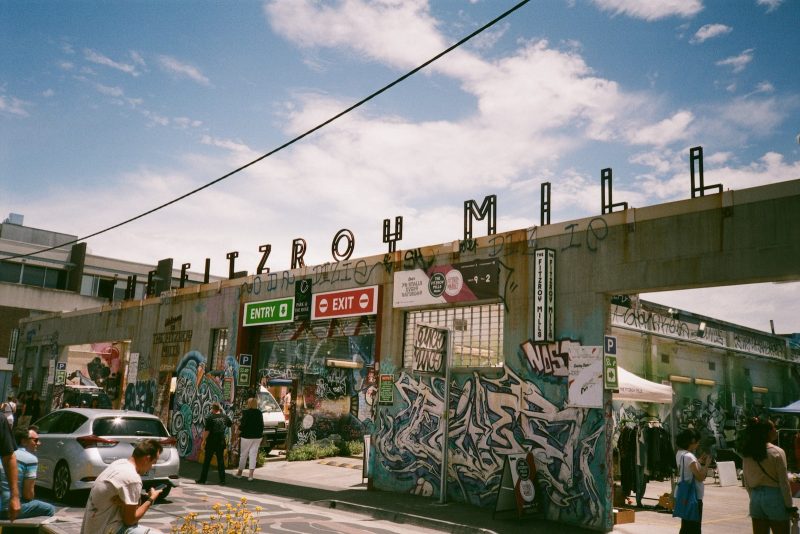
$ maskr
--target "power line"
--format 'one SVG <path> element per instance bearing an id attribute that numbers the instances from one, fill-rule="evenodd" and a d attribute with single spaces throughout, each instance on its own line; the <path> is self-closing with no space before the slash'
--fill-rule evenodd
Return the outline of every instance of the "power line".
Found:
<path id="1" fill-rule="evenodd" d="M 373 99 L 408 78 L 462 45 L 508 16 L 529 2 L 531 0 L 523 0 L 449 47 L 400 77 L 372 93 L 366 97 L 301 134 L 255 159 L 195 189 L 140 214 L 108 227 L 82 237 L 30 253 L 11 256 L 4 259 L 9 260 L 30 257 L 62 247 L 74 244 L 105 233 L 142 218 L 178 202 L 224 180 L 237 173 L 290 146 L 324 127 Z"/>

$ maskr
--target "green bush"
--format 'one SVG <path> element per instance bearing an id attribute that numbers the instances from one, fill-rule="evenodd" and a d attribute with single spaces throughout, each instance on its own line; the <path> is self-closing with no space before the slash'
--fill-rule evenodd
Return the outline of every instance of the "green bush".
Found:
<path id="1" fill-rule="evenodd" d="M 288 451 L 286 457 L 287 461 L 303 461 L 317 459 L 331 456 L 335 456 L 339 454 L 339 447 L 330 442 L 324 441 L 295 446 Z"/>
<path id="2" fill-rule="evenodd" d="M 263 449 L 260 449 L 257 456 L 256 466 L 261 467 L 265 465 L 269 456 L 267 452 Z"/>
<path id="3" fill-rule="evenodd" d="M 363 446 L 363 442 L 359 440 L 351 440 L 353 441 L 342 442 L 340 445 L 340 454 L 344 456 L 359 456 L 363 455 L 364 450 Z"/>

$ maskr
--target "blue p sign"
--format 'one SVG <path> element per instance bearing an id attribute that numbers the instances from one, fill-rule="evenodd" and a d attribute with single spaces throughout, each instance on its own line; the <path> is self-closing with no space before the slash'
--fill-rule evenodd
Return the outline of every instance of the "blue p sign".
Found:
<path id="1" fill-rule="evenodd" d="M 617 351 L 617 338 L 614 336 L 605 336 L 605 348 L 604 353 L 608 355 L 616 355 Z"/>

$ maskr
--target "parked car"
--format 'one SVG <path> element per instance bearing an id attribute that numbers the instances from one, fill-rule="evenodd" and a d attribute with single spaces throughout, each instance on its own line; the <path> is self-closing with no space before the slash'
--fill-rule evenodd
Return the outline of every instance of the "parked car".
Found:
<path id="1" fill-rule="evenodd" d="M 145 438 L 154 438 L 160 440 L 163 450 L 157 462 L 149 472 L 142 476 L 145 488 L 161 484 L 167 484 L 160 497 L 165 499 L 173 486 L 179 485 L 179 469 L 180 461 L 175 438 L 171 437 L 159 418 L 151 414 L 136 411 L 78 408 L 66 408 L 52 412 L 37 421 L 40 444 L 37 453 L 39 460 L 38 476 L 35 484 L 51 489 L 58 500 L 63 502 L 73 491 L 90 489 L 94 481 L 107 466 L 115 460 L 129 458 L 136 443 Z"/>
<path id="2" fill-rule="evenodd" d="M 66 385 L 63 396 L 63 404 L 67 404 L 71 407 L 79 407 L 108 409 L 112 408 L 112 403 L 106 392 L 102 389 L 95 386 L 73 385 Z"/>
<path id="3" fill-rule="evenodd" d="M 264 429 L 263 436 L 260 448 L 268 453 L 277 445 L 285 445 L 287 434 L 287 428 L 285 416 L 281 407 L 267 388 L 260 386 L 257 395 L 258 406 L 261 411 L 264 424 Z"/>

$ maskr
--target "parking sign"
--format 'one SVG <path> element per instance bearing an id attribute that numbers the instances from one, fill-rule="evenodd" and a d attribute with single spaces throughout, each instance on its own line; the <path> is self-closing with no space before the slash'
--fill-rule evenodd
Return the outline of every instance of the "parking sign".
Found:
<path id="1" fill-rule="evenodd" d="M 614 336 L 605 336 L 604 351 L 603 359 L 604 365 L 604 389 L 609 390 L 618 390 L 619 388 L 617 362 L 617 338 Z"/>

